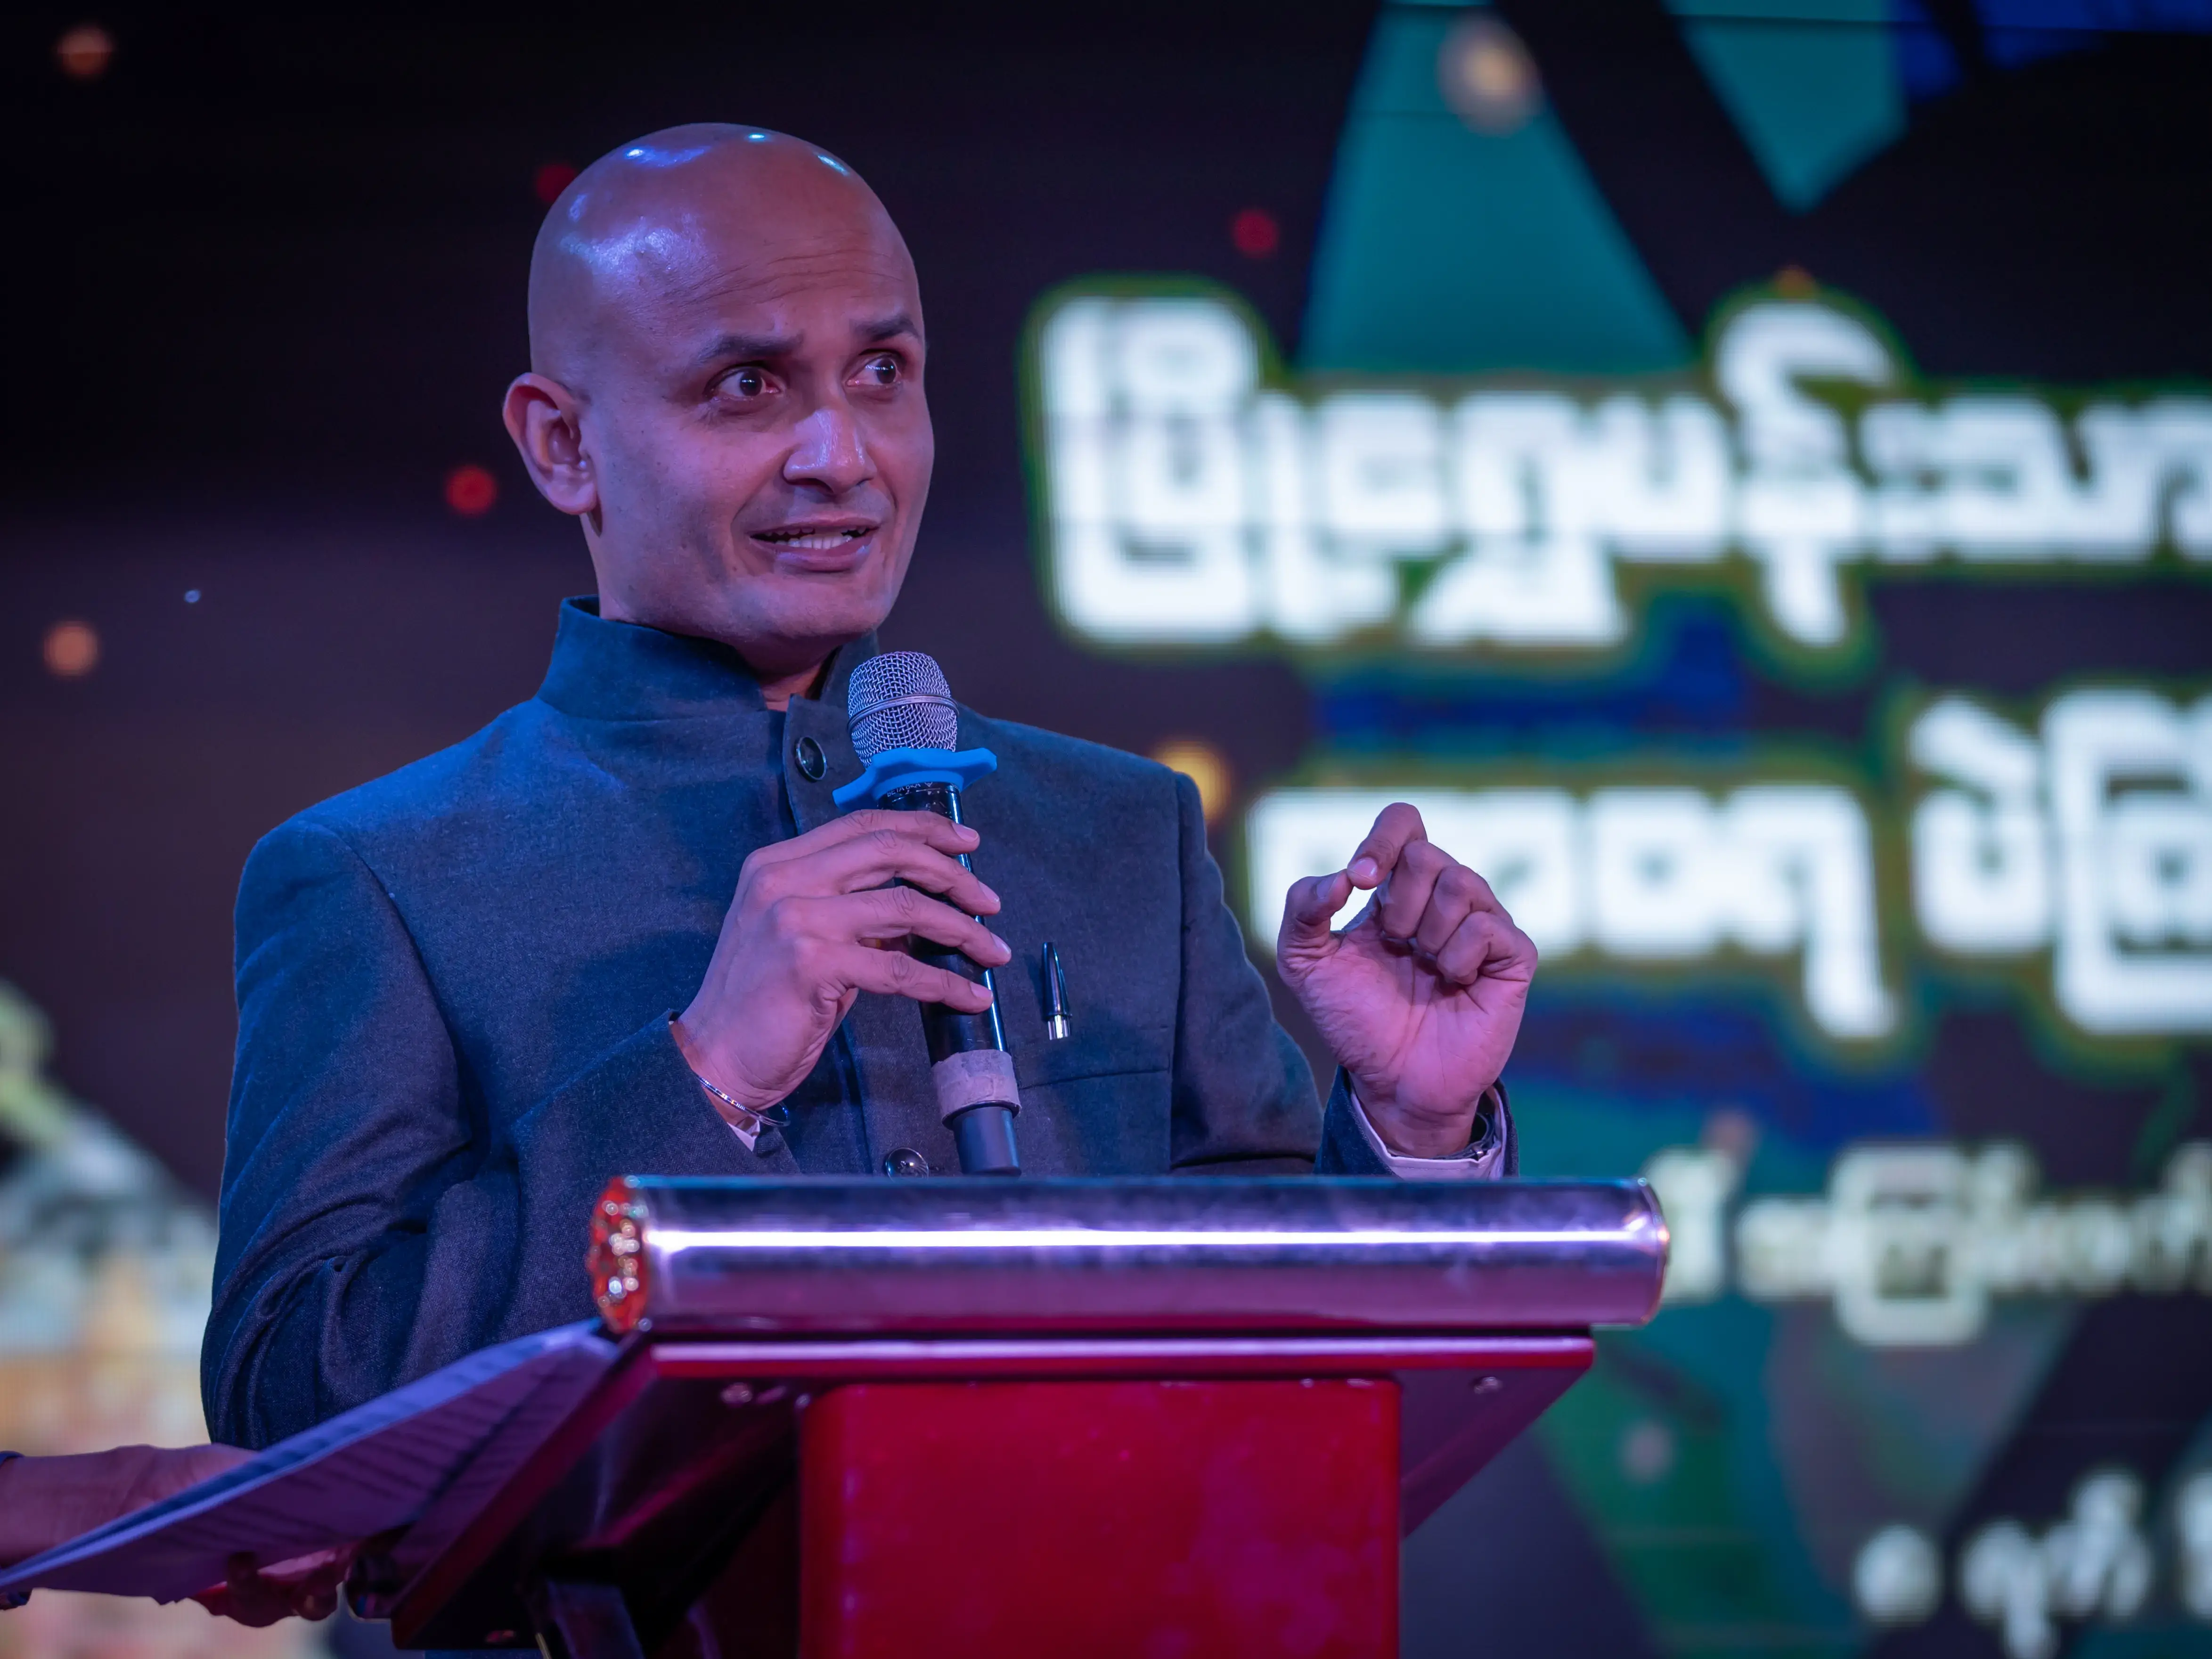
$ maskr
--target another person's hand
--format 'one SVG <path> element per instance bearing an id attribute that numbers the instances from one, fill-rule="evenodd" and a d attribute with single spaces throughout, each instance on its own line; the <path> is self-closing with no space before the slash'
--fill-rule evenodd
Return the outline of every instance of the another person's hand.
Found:
<path id="1" fill-rule="evenodd" d="M 1446 1156 L 1468 1143 L 1482 1096 L 1498 1079 L 1516 1039 L 1538 957 L 1533 943 L 1515 926 L 1485 879 L 1430 842 L 1417 810 L 1399 802 L 1387 806 L 1343 871 L 1297 882 L 1290 888 L 1278 945 L 1278 970 L 1351 1077 L 1370 1122 L 1395 1152 L 1416 1156 Z M 1351 927 L 1333 933 L 1330 921 L 1356 890 L 1371 890 L 1372 897 Z"/>
<path id="2" fill-rule="evenodd" d="M 356 1547 L 345 1546 L 319 1552 L 296 1560 L 259 1568 L 252 1553 L 242 1551 L 228 1559 L 225 1583 L 191 1597 L 212 1613 L 252 1628 L 264 1627 L 292 1616 L 314 1621 L 327 1618 L 335 1611 L 339 1594 L 357 1552 Z"/>
<path id="3" fill-rule="evenodd" d="M 1009 950 L 974 917 L 998 912 L 999 897 L 957 860 L 979 843 L 975 832 L 932 812 L 875 810 L 850 814 L 748 857 L 701 989 L 675 1024 L 675 1038 L 695 1071 L 749 1109 L 764 1109 L 784 1099 L 805 1079 L 860 991 L 892 994 L 976 1013 L 989 1006 L 990 994 L 973 981 L 915 960 L 899 945 L 910 934 L 957 950 L 987 969 L 1010 961 Z"/>

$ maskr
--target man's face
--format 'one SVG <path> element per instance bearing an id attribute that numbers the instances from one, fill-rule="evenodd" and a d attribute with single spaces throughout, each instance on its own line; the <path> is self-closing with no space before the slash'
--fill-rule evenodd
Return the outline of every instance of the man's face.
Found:
<path id="1" fill-rule="evenodd" d="M 764 676 L 802 672 L 884 620 L 901 589 L 931 477 L 934 443 L 924 396 L 921 307 L 911 262 L 887 216 L 828 162 L 807 155 L 822 179 L 788 167 L 726 196 L 703 191 L 652 215 L 601 250 L 594 328 L 585 342 L 578 429 L 596 482 L 598 509 L 585 518 L 605 615 L 731 643 Z"/>

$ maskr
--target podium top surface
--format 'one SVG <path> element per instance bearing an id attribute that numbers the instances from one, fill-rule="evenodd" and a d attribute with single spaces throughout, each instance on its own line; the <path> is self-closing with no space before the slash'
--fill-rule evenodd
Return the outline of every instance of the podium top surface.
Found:
<path id="1" fill-rule="evenodd" d="M 1388 1179 L 780 1181 L 624 1177 L 611 1184 L 595 1212 L 591 1270 L 597 1304 L 612 1329 L 742 1334 L 1382 1328 L 1443 1331 L 1565 1329 L 1643 1322 L 1656 1307 L 1668 1236 L 1651 1191 L 1641 1182 L 1410 1182 Z"/>

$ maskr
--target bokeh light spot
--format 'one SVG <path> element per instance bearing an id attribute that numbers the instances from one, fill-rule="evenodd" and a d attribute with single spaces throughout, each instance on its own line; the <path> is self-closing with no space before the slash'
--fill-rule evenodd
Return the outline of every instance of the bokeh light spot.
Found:
<path id="1" fill-rule="evenodd" d="M 114 40 L 108 32 L 96 23 L 86 22 L 70 29 L 58 39 L 54 51 L 63 70 L 74 78 L 88 81 L 96 78 L 105 71 L 114 52 Z"/>
<path id="2" fill-rule="evenodd" d="M 1439 52 L 1437 69 L 1439 89 L 1447 105 L 1472 130 L 1494 137 L 1511 133 L 1527 124 L 1542 106 L 1542 86 L 1534 62 L 1516 34 L 1493 18 L 1476 17 L 1462 21 L 1448 33 Z"/>
<path id="3" fill-rule="evenodd" d="M 471 462 L 456 467 L 447 476 L 444 490 L 446 501 L 453 512 L 465 517 L 478 517 L 489 511 L 499 496 L 497 481 L 488 469 Z"/>
<path id="4" fill-rule="evenodd" d="M 1908 1625 L 1920 1622 L 1934 1614 L 1942 1598 L 1942 1561 L 1934 1540 L 1914 1527 L 1894 1522 L 1880 1529 L 1862 1547 L 1852 1566 L 1852 1591 L 1862 1613 L 1877 1625 Z"/>
<path id="5" fill-rule="evenodd" d="M 1152 760 L 1191 778 L 1198 792 L 1206 825 L 1212 828 L 1224 817 L 1233 802 L 1234 775 L 1227 757 L 1212 744 L 1195 737 L 1172 737 L 1162 742 L 1152 752 Z"/>
<path id="6" fill-rule="evenodd" d="M 58 621 L 49 629 L 43 641 L 42 654 L 47 670 L 58 678 L 77 678 L 90 673 L 100 661 L 100 646 L 98 635 L 91 625 L 78 619 Z"/>
<path id="7" fill-rule="evenodd" d="M 538 200 L 549 207 L 556 202 L 562 191 L 578 175 L 578 170 L 565 161 L 546 161 L 537 168 L 533 177 L 533 190 Z"/>
<path id="8" fill-rule="evenodd" d="M 201 589 L 193 588 L 185 591 L 184 600 L 188 605 L 197 605 L 202 598 Z"/>
<path id="9" fill-rule="evenodd" d="M 1249 206 L 1235 215 L 1231 224 L 1231 240 L 1237 251 L 1248 258 L 1257 258 L 1267 257 L 1276 252 L 1280 243 L 1279 228 L 1274 216 L 1265 210 Z"/>
<path id="10" fill-rule="evenodd" d="M 1677 1455 L 1677 1443 L 1674 1430 L 1663 1422 L 1647 1419 L 1633 1424 L 1623 1434 L 1619 1449 L 1622 1473 L 1635 1485 L 1650 1485 L 1665 1478 L 1674 1468 Z"/>

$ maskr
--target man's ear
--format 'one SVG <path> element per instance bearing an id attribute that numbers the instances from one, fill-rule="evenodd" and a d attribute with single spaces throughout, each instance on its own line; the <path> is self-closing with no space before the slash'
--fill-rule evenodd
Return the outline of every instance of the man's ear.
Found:
<path id="1" fill-rule="evenodd" d="M 507 389 L 503 405 L 504 422 L 540 493 L 558 509 L 574 517 L 594 514 L 599 506 L 594 468 L 582 441 L 579 399 L 559 382 L 533 372 L 520 375 Z"/>

